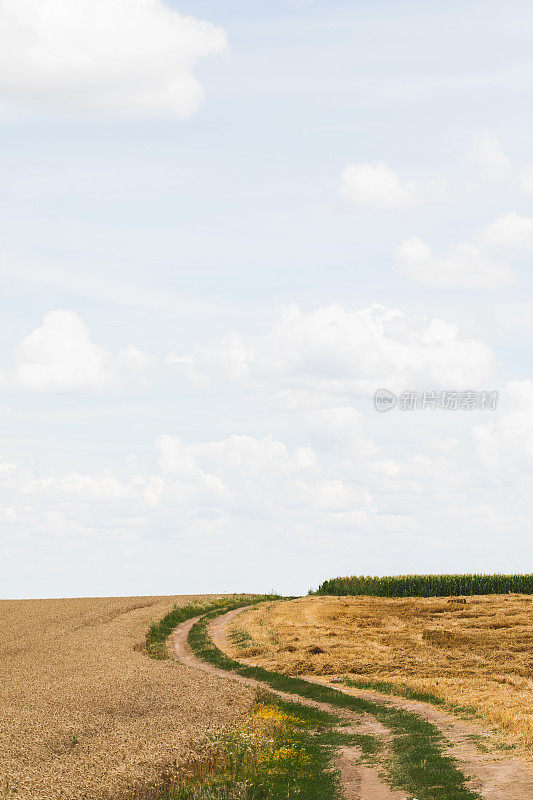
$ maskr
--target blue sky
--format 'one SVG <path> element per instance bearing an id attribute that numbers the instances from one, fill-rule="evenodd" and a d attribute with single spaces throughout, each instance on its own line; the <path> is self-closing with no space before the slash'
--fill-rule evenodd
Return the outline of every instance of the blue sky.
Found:
<path id="1" fill-rule="evenodd" d="M 533 19 L 527 3 L 444 3 L 206 2 L 11 0 L 0 5 L 0 226 L 0 544 L 3 597 L 269 590 L 300 593 L 333 574 L 530 570 L 533 441 L 530 345 L 533 173 L 531 101 Z M 380 386 L 393 390 L 498 390 L 497 411 L 374 411 L 372 396 Z"/>

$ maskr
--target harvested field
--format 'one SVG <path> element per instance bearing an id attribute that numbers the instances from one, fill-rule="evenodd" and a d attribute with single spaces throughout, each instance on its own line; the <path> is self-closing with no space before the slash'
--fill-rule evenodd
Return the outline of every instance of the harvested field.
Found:
<path id="1" fill-rule="evenodd" d="M 245 611 L 236 619 L 234 642 L 230 652 L 234 656 L 287 674 L 348 676 L 355 680 L 383 681 L 405 685 L 418 691 L 429 692 L 450 703 L 474 707 L 481 715 L 503 731 L 506 742 L 533 756 L 533 598 L 529 596 L 504 595 L 471 597 L 464 603 L 429 598 L 309 597 L 284 603 L 272 603 Z"/>
<path id="2" fill-rule="evenodd" d="M 198 598 L 178 596 L 55 600 L 0 601 L 0 713 L 2 720 L 0 735 L 0 796 L 30 800 L 69 800 L 132 797 L 132 788 L 156 782 L 163 770 L 188 759 L 199 736 L 206 728 L 235 722 L 252 707 L 253 691 L 246 687 L 227 684 L 172 661 L 153 660 L 134 647 L 143 642 L 149 623 L 162 617 L 174 603 L 182 604 Z"/>

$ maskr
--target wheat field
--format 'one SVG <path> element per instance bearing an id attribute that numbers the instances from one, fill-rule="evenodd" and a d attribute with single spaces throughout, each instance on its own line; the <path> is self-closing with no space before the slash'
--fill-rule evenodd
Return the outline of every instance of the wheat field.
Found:
<path id="1" fill-rule="evenodd" d="M 160 619 L 175 603 L 182 604 L 197 598 L 189 596 L 51 600 L 0 601 L 0 796 L 29 800 L 101 800 L 135 796 L 135 788 L 157 783 L 162 772 L 186 761 L 194 751 L 194 744 L 206 728 L 233 723 L 252 707 L 253 691 L 235 684 L 229 691 L 226 684 L 174 662 L 152 660 L 139 649 L 151 621 Z"/>
<path id="2" fill-rule="evenodd" d="M 244 611 L 235 622 L 233 656 L 288 674 L 348 676 L 355 680 L 375 680 L 406 684 L 417 691 L 431 692 L 448 702 L 474 707 L 485 718 L 504 732 L 507 741 L 533 756 L 533 597 L 527 595 L 473 596 L 460 603 L 440 598 L 308 597 L 283 603 L 271 603 Z"/>

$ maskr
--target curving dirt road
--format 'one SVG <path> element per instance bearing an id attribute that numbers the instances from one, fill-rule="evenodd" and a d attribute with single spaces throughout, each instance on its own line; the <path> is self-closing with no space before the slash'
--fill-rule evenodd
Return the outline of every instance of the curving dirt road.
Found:
<path id="1" fill-rule="evenodd" d="M 458 761 L 463 773 L 471 778 L 469 786 L 486 800 L 530 800 L 533 796 L 533 771 L 530 766 L 500 753 L 479 751 L 471 737 L 487 737 L 487 731 L 477 723 L 458 719 L 426 703 L 389 697 L 372 691 L 345 688 L 336 684 L 335 688 L 353 696 L 398 708 L 420 715 L 439 728 L 448 742 L 448 752 Z M 368 733 L 381 739 L 386 747 L 391 733 L 369 714 L 357 714 L 308 699 L 274 690 L 258 681 L 217 668 L 193 656 L 187 643 L 188 633 L 199 617 L 184 623 L 175 630 L 169 642 L 172 655 L 176 660 L 224 680 L 232 680 L 249 686 L 266 688 L 270 692 L 284 699 L 320 708 L 342 718 L 356 727 L 358 733 Z M 408 800 L 409 796 L 401 791 L 392 789 L 380 778 L 379 769 L 361 763 L 361 753 L 357 747 L 339 748 L 336 763 L 347 800 Z M 233 620 L 243 609 L 238 609 L 214 619 L 209 628 L 210 636 L 218 648 L 224 652 L 228 649 L 227 631 Z M 327 680 L 306 677 L 306 680 L 327 684 Z"/>
<path id="2" fill-rule="evenodd" d="M 285 700 L 296 702 L 321 709 L 354 724 L 354 730 L 344 726 L 338 730 L 345 732 L 367 733 L 380 736 L 386 741 L 390 735 L 387 729 L 368 715 L 353 714 L 334 707 L 305 698 L 276 690 L 258 681 L 237 674 L 221 670 L 193 656 L 186 640 L 190 630 L 200 617 L 181 623 L 169 639 L 170 651 L 175 659 L 188 666 L 204 671 L 217 678 L 226 681 L 236 681 L 247 686 L 265 688 L 271 693 Z M 344 747 L 338 749 L 334 764 L 339 771 L 341 782 L 346 800 L 409 800 L 409 796 L 401 791 L 391 789 L 380 777 L 378 768 L 361 763 L 362 753 L 358 747 Z M 210 626 L 210 635 L 217 644 L 223 642 L 226 627 L 238 612 L 230 612 L 223 617 L 216 618 Z"/>

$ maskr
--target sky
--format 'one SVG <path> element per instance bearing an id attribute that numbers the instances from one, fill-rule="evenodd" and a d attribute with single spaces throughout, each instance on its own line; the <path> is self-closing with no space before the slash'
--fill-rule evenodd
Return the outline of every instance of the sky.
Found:
<path id="1" fill-rule="evenodd" d="M 333 575 L 432 572 L 526 572 L 532 569 L 533 382 L 531 377 L 533 218 L 532 10 L 527 2 L 373 2 L 182 0 L 0 0 L 0 596 L 12 598 L 262 591 L 302 594 Z M 397 404 L 385 413 L 375 409 L 375 392 L 391 391 Z"/>

